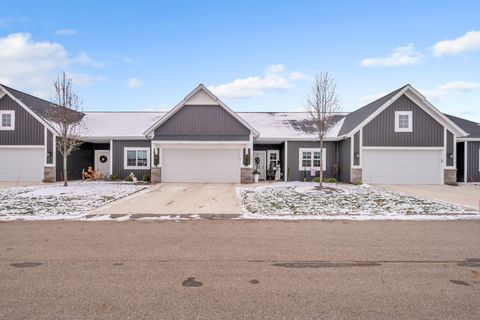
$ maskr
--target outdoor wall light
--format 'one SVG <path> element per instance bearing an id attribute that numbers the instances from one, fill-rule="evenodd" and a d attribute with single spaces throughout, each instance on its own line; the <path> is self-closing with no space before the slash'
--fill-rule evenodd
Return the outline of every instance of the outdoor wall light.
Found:
<path id="1" fill-rule="evenodd" d="M 451 153 L 449 153 L 448 156 L 450 159 L 453 159 L 453 154 Z"/>
<path id="2" fill-rule="evenodd" d="M 359 153 L 357 151 L 355 154 L 355 158 L 359 158 Z"/>

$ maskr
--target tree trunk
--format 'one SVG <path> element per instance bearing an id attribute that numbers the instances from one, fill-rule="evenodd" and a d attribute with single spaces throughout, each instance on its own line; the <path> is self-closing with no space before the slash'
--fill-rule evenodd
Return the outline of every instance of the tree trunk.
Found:
<path id="1" fill-rule="evenodd" d="M 65 154 L 63 157 L 63 168 L 64 182 L 64 186 L 68 186 L 67 169 L 67 157 Z"/>
<path id="2" fill-rule="evenodd" d="M 323 136 L 321 136 L 320 139 L 320 173 L 319 175 L 320 179 L 319 184 L 319 188 L 322 189 L 323 187 Z"/>

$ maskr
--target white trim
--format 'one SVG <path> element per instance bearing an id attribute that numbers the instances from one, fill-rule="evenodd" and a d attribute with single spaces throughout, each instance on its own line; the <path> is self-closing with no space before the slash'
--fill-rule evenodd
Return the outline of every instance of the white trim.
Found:
<path id="1" fill-rule="evenodd" d="M 191 145 L 195 144 L 202 145 L 233 145 L 231 144 L 246 145 L 250 142 L 246 140 L 242 141 L 200 141 L 180 140 L 152 140 L 152 144 L 162 145 L 175 144 L 187 144 Z"/>
<path id="2" fill-rule="evenodd" d="M 411 111 L 395 111 L 395 132 L 413 132 L 413 112 Z M 400 121 L 399 117 L 402 116 L 408 116 L 408 127 L 406 128 L 400 128 Z"/>
<path id="3" fill-rule="evenodd" d="M 457 125 L 426 100 L 424 96 L 422 95 L 415 89 L 409 84 L 408 84 L 394 96 L 386 102 L 379 108 L 364 120 L 358 125 L 343 136 L 351 136 L 352 132 L 356 132 L 359 130 L 376 117 L 387 108 L 395 101 L 404 94 L 412 100 L 416 100 L 416 104 L 426 112 L 431 115 L 434 119 L 442 124 L 447 126 L 451 128 L 453 132 L 460 136 L 466 136 L 469 134 L 466 132 Z M 410 95 L 408 91 L 411 91 Z M 425 108 L 426 105 L 429 108 Z"/>
<path id="4" fill-rule="evenodd" d="M 361 169 L 362 167 L 361 157 L 362 151 L 362 139 L 363 139 L 362 135 L 363 128 L 358 132 L 359 134 L 359 165 L 355 165 L 354 143 L 352 143 L 351 152 L 352 156 L 351 157 L 351 168 L 357 169 Z M 356 141 L 355 140 L 354 138 L 357 133 L 356 131 L 352 136 L 352 141 Z"/>
<path id="5" fill-rule="evenodd" d="M 151 148 L 149 147 L 124 147 L 124 170 L 149 170 L 150 168 L 150 154 Z M 128 151 L 147 151 L 147 166 L 141 166 L 143 167 L 137 166 L 128 166 L 127 163 L 127 155 Z"/>
<path id="6" fill-rule="evenodd" d="M 480 147 L 479 149 L 479 162 L 478 165 L 479 163 L 478 169 L 480 173 Z"/>
<path id="7" fill-rule="evenodd" d="M 15 129 L 15 110 L 0 110 L 0 131 L 14 131 Z M 5 115 L 10 115 L 11 117 L 10 122 L 11 120 L 10 126 L 6 127 L 3 127 L 2 124 L 2 117 L 5 113 Z"/>
<path id="8" fill-rule="evenodd" d="M 2 99 L 6 94 L 4 91 L 0 90 L 0 99 Z"/>
<path id="9" fill-rule="evenodd" d="M 381 146 L 379 147 L 362 147 L 362 149 L 367 150 L 444 150 L 444 147 L 391 147 Z"/>
<path id="10" fill-rule="evenodd" d="M 259 132 L 254 128 L 247 122 L 232 110 L 202 84 L 200 84 L 191 92 L 178 104 L 165 115 L 153 124 L 144 132 L 145 136 L 151 136 L 155 129 L 156 129 L 164 123 L 183 107 L 188 101 L 191 97 L 200 91 L 204 92 L 214 100 L 224 109 L 231 115 L 251 131 L 255 136 L 259 136 Z"/>
<path id="11" fill-rule="evenodd" d="M 464 182 L 466 183 L 468 180 L 468 149 L 467 151 L 468 145 L 468 141 L 464 141 Z"/>
<path id="12" fill-rule="evenodd" d="M 456 138 L 457 142 L 475 141 L 480 141 L 480 138 L 457 138 L 457 140 Z"/>
<path id="13" fill-rule="evenodd" d="M 45 146 L 43 145 L 0 145 L 0 149 L 7 149 L 12 148 L 16 149 L 29 148 L 45 148 Z"/>
<path id="14" fill-rule="evenodd" d="M 52 132 L 52 136 L 53 152 L 53 163 L 55 167 L 56 165 L 56 159 L 57 155 L 56 151 L 57 145 L 57 136 L 53 133 L 55 132 Z"/>
<path id="15" fill-rule="evenodd" d="M 56 132 L 56 131 L 50 124 L 40 117 L 22 102 L 22 101 L 18 99 L 12 94 L 7 90 L 0 84 L 0 89 L 2 89 L 8 96 L 22 107 L 31 115 L 37 120 L 41 123 L 49 128 L 52 132 Z"/>
<path id="16" fill-rule="evenodd" d="M 110 140 L 110 145 L 109 152 L 110 150 L 109 159 L 109 173 L 112 177 L 113 173 L 113 140 Z"/>
<path id="17" fill-rule="evenodd" d="M 48 127 L 44 126 L 44 164 L 45 166 L 50 165 L 47 163 L 48 151 L 48 137 L 47 128 Z"/>
<path id="18" fill-rule="evenodd" d="M 310 152 L 311 154 L 310 164 L 313 164 L 314 158 L 314 152 L 320 152 L 320 148 L 299 148 L 299 152 L 298 156 L 299 158 L 299 162 L 298 167 L 299 165 L 299 171 L 310 171 L 312 168 L 316 170 L 316 171 L 320 171 L 320 167 L 305 167 L 302 164 L 303 156 L 303 152 Z M 323 162 L 322 163 L 322 171 L 326 171 L 326 149 L 324 146 L 322 153 Z"/>
<path id="19" fill-rule="evenodd" d="M 284 176 L 284 181 L 287 182 L 288 180 L 288 141 L 284 141 Z"/>
<path id="20" fill-rule="evenodd" d="M 351 142 L 350 140 L 351 147 L 350 145 L 350 168 L 355 168 L 354 163 L 354 138 L 355 134 L 352 134 L 350 138 Z"/>

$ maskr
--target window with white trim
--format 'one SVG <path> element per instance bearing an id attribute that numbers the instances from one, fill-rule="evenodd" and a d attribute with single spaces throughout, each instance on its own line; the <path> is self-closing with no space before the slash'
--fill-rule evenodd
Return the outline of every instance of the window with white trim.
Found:
<path id="1" fill-rule="evenodd" d="M 412 111 L 396 111 L 395 114 L 395 132 L 412 132 L 413 130 L 413 125 L 412 127 L 413 121 L 412 116 Z"/>
<path id="2" fill-rule="evenodd" d="M 299 148 L 299 170 L 302 171 L 314 169 L 320 171 L 320 148 Z M 322 168 L 324 172 L 326 169 L 326 148 L 323 148 L 322 156 L 323 160 Z"/>
<path id="3" fill-rule="evenodd" d="M 124 147 L 124 169 L 150 169 L 150 148 Z"/>
<path id="4" fill-rule="evenodd" d="M 14 130 L 15 126 L 15 111 L 13 110 L 0 110 L 0 130 Z"/>

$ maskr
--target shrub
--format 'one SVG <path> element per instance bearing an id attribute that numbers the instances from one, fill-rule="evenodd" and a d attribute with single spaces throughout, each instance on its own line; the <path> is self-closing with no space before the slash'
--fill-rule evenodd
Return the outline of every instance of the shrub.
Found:
<path id="1" fill-rule="evenodd" d="M 151 177 L 148 175 L 144 175 L 143 177 L 143 181 L 146 182 L 150 182 L 151 181 Z"/>
<path id="2" fill-rule="evenodd" d="M 123 180 L 128 181 L 130 182 L 133 181 L 133 178 L 130 176 L 126 176 L 128 177 L 124 177 L 126 178 Z"/>
<path id="3" fill-rule="evenodd" d="M 357 181 L 353 183 L 353 184 L 357 186 L 362 185 L 363 185 L 363 182 L 361 181 Z"/>
<path id="4" fill-rule="evenodd" d="M 326 183 L 337 183 L 337 182 L 336 178 L 328 178 L 324 180 Z"/>
<path id="5" fill-rule="evenodd" d="M 317 183 L 321 182 L 320 181 L 320 178 L 319 177 L 315 177 L 310 181 Z"/>

